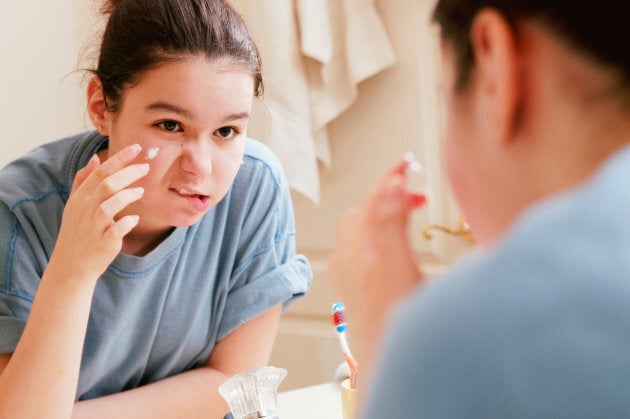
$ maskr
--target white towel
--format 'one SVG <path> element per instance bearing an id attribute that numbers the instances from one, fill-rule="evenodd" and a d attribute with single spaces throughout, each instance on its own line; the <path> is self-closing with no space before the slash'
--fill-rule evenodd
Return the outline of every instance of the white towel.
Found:
<path id="1" fill-rule="evenodd" d="M 280 158 L 291 187 L 304 195 L 315 204 L 319 204 L 319 181 L 318 160 L 327 165 L 332 164 L 327 129 L 327 125 L 341 114 L 356 100 L 358 83 L 393 64 L 396 59 L 382 23 L 372 0 L 231 0 L 234 7 L 242 14 L 261 53 L 265 86 L 264 102 L 255 104 L 248 134 L 268 144 Z"/>

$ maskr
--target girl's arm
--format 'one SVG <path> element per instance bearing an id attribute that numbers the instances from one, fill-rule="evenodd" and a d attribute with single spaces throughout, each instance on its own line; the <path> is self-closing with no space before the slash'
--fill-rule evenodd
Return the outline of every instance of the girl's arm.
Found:
<path id="1" fill-rule="evenodd" d="M 86 167 L 77 173 L 63 216 L 57 242 L 47 267 L 41 279 L 25 328 L 13 354 L 2 356 L 0 380 L 0 418 L 69 418 L 74 406 L 82 353 L 92 297 L 98 278 L 120 251 L 123 238 L 137 223 L 136 217 L 115 217 L 120 210 L 139 198 L 143 192 L 129 186 L 147 173 L 147 166 L 130 164 L 141 149 L 137 146 L 129 146 L 101 165 L 97 157 L 92 158 Z"/>
<path id="2" fill-rule="evenodd" d="M 59 277 L 50 267 L 43 276 L 32 307 L 27 324 L 13 355 L 9 357 L 5 354 L 6 365 L 0 376 L 0 418 L 28 417 L 33 418 L 66 418 L 70 417 L 76 393 L 81 357 L 91 301 L 95 281 L 87 278 L 70 283 L 58 282 Z"/>
<path id="3" fill-rule="evenodd" d="M 142 387 L 105 397 L 83 401 L 76 404 L 72 417 L 76 419 L 83 418 L 97 419 L 102 418 L 172 418 L 176 417 L 189 418 L 221 418 L 230 410 L 218 391 L 218 387 L 229 377 L 240 372 L 266 365 L 269 359 L 278 327 L 281 311 L 281 304 L 239 327 L 216 345 L 206 365 Z"/>
<path id="4" fill-rule="evenodd" d="M 426 202 L 425 195 L 407 190 L 406 171 L 410 161 L 401 160 L 384 175 L 361 204 L 341 217 L 338 225 L 336 248 L 328 263 L 328 275 L 331 286 L 347 308 L 348 322 L 352 328 L 353 352 L 361 368 L 360 377 L 361 382 L 369 382 L 377 347 L 390 309 L 412 289 L 419 284 L 422 274 L 411 245 L 408 228 L 411 213 Z"/>

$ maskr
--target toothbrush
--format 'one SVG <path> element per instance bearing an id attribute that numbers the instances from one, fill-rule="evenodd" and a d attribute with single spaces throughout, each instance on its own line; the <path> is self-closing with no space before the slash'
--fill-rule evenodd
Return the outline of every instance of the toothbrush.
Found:
<path id="1" fill-rule="evenodd" d="M 331 321 L 337 332 L 344 357 L 350 369 L 350 387 L 355 390 L 357 386 L 358 364 L 356 360 L 353 356 L 349 348 L 345 334 L 348 327 L 345 318 L 345 306 L 340 301 L 333 304 L 332 308 Z"/>

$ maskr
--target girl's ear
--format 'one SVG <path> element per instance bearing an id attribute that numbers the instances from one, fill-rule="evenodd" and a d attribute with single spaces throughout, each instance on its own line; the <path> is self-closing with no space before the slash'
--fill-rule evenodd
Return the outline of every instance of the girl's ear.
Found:
<path id="1" fill-rule="evenodd" d="M 501 14 L 491 9 L 484 9 L 478 13 L 472 24 L 470 38 L 475 60 L 475 65 L 478 78 L 478 88 L 476 98 L 478 111 L 475 116 L 480 127 L 485 133 L 486 138 L 497 140 L 501 143 L 509 142 L 514 139 L 518 113 L 523 96 L 522 87 L 519 83 L 518 70 L 518 53 L 515 33 L 513 29 Z"/>
<path id="2" fill-rule="evenodd" d="M 90 119 L 94 126 L 101 134 L 106 136 L 109 135 L 108 120 L 109 122 L 109 113 L 106 108 L 102 85 L 99 78 L 95 76 L 90 81 L 87 88 L 87 108 Z"/>

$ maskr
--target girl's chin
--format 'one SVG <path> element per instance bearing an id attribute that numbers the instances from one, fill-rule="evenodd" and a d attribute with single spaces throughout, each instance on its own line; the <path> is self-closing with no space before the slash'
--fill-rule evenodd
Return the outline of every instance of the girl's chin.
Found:
<path id="1" fill-rule="evenodd" d="M 191 205 L 185 205 L 178 208 L 171 208 L 167 211 L 155 204 L 150 206 L 145 204 L 145 210 L 152 215 L 148 216 L 154 221 L 149 221 L 150 223 L 161 224 L 165 227 L 169 228 L 176 227 L 189 227 L 200 221 L 203 217 L 214 205 L 207 205 L 201 210 L 195 208 Z"/>
<path id="2" fill-rule="evenodd" d="M 203 214 L 195 214 L 195 216 L 185 216 L 179 215 L 175 216 L 171 215 L 158 215 L 150 218 L 154 219 L 150 222 L 151 228 L 148 224 L 144 223 L 144 227 L 155 231 L 160 230 L 169 230 L 173 228 L 185 227 L 189 227 L 195 224 L 202 218 Z M 142 224 L 142 215 L 141 217 L 141 226 Z"/>
<path id="3" fill-rule="evenodd" d="M 168 224 L 172 227 L 189 227 L 197 223 L 202 217 L 203 216 L 198 216 L 196 217 L 177 217 L 177 219 L 171 219 L 169 223 Z"/>

